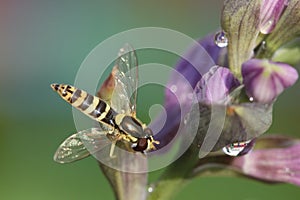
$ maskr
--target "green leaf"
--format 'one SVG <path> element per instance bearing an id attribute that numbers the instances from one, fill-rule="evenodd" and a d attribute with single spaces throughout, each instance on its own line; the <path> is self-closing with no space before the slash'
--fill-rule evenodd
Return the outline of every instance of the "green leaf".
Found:
<path id="1" fill-rule="evenodd" d="M 204 114 L 210 116 L 205 118 L 201 117 L 201 121 L 200 125 L 198 129 L 197 138 L 198 146 L 200 146 L 201 154 L 219 150 L 225 146 L 237 142 L 241 142 L 249 140 L 257 137 L 263 134 L 270 126 L 272 122 L 272 105 L 263 104 L 257 103 L 242 103 L 238 105 L 206 105 L 199 103 L 201 116 L 204 112 Z M 200 110 L 192 109 L 190 120 L 191 120 L 191 124 L 196 124 L 193 117 L 194 113 L 198 112 Z M 206 124 L 206 130 L 203 130 L 204 126 L 201 126 L 202 122 Z"/>
<path id="2" fill-rule="evenodd" d="M 283 62 L 291 65 L 294 66 L 298 65 L 300 62 L 300 38 L 294 40 L 286 45 L 285 45 L 276 51 L 272 58 L 273 61 L 278 62 Z"/>
<path id="3" fill-rule="evenodd" d="M 241 67 L 242 63 L 249 59 L 253 55 L 253 50 L 256 45 L 256 40 L 260 32 L 259 28 L 260 24 L 260 16 L 261 0 L 225 0 L 224 6 L 222 14 L 221 23 L 222 27 L 225 32 L 228 39 L 228 54 L 229 66 L 232 71 L 236 77 L 241 79 Z"/>

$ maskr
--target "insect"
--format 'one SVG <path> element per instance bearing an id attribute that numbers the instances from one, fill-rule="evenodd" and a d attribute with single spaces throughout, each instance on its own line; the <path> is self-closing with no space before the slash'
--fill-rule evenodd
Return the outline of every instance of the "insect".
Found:
<path id="1" fill-rule="evenodd" d="M 110 157 L 113 158 L 114 149 L 117 142 L 129 144 L 128 151 L 145 153 L 156 148 L 154 144 L 159 144 L 159 141 L 154 140 L 152 130 L 136 118 L 136 104 L 138 79 L 137 60 L 135 52 L 128 44 L 124 48 L 120 49 L 119 57 L 113 70 L 114 89 L 111 96 L 107 96 L 105 100 L 87 93 L 83 90 L 79 89 L 67 84 L 51 84 L 52 89 L 58 93 L 63 99 L 82 112 L 94 120 L 100 123 L 100 127 L 87 129 L 74 134 L 65 140 L 58 148 L 54 156 L 54 160 L 60 163 L 69 163 L 86 157 L 96 152 L 105 146 L 111 143 Z M 88 151 L 86 145 L 90 146 Z"/>

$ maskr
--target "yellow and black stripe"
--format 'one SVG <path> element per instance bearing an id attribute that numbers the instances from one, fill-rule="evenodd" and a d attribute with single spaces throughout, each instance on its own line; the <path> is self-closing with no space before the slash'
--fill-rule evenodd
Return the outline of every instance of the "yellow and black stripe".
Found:
<path id="1" fill-rule="evenodd" d="M 126 141 L 132 143 L 132 150 L 144 153 L 151 150 L 155 149 L 154 144 L 159 144 L 159 141 L 154 140 L 152 136 L 152 131 L 143 124 L 139 120 L 132 116 L 123 114 L 119 114 L 110 107 L 105 101 L 82 90 L 78 89 L 73 86 L 65 84 L 52 84 L 51 86 L 63 99 L 82 112 L 96 121 L 104 123 L 118 130 L 120 134 L 117 140 L 121 140 Z"/>
<path id="2" fill-rule="evenodd" d="M 51 84 L 52 89 L 58 93 L 63 99 L 69 103 L 74 107 L 81 111 L 88 116 L 97 121 L 105 123 L 109 125 L 114 126 L 114 119 L 117 114 L 107 103 L 99 98 L 88 93 L 73 86 L 65 84 Z"/>

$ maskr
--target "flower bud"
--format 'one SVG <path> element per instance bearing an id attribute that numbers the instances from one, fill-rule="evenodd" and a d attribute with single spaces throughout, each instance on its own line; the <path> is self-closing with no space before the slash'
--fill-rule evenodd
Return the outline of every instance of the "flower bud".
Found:
<path id="1" fill-rule="evenodd" d="M 288 0 L 264 0 L 262 6 L 261 5 L 260 17 L 261 19 L 260 32 L 264 34 L 268 34 L 274 29 L 284 10 L 288 3 Z"/>
<path id="2" fill-rule="evenodd" d="M 242 64 L 242 69 L 243 83 L 245 86 L 246 91 L 248 96 L 254 99 L 254 101 L 264 103 L 270 103 L 280 94 L 287 88 L 291 86 L 295 83 L 298 78 L 298 74 L 296 70 L 292 67 L 284 63 L 274 62 L 267 60 L 251 59 Z"/>

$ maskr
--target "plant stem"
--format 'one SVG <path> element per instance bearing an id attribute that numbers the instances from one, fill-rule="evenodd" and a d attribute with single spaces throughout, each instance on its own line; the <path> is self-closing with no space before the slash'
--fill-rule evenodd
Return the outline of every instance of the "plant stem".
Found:
<path id="1" fill-rule="evenodd" d="M 181 157 L 169 166 L 168 166 L 160 179 L 155 186 L 154 191 L 148 195 L 148 196 L 147 200 L 164 200 L 173 199 L 173 198 L 177 193 L 181 189 L 190 181 L 188 178 L 190 173 L 196 164 L 198 160 L 198 149 L 196 148 L 192 148 L 193 144 Z"/>

